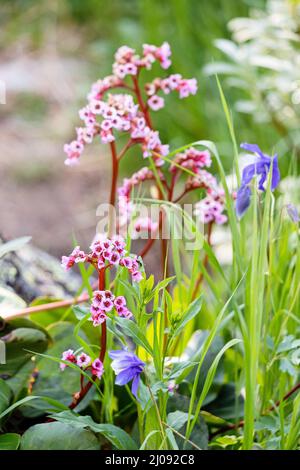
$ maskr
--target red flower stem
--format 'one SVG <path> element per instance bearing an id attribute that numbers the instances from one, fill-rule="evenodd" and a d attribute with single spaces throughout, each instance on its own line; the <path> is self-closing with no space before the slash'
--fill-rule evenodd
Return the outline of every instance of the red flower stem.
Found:
<path id="1" fill-rule="evenodd" d="M 195 188 L 186 188 L 177 198 L 172 201 L 172 202 L 176 204 L 178 202 L 187 194 L 194 189 L 197 189 Z"/>
<path id="2" fill-rule="evenodd" d="M 115 142 L 111 142 L 110 144 L 112 160 L 112 176 L 111 183 L 110 198 L 109 202 L 113 207 L 115 205 L 116 193 L 117 182 L 119 166 L 118 162 L 118 158 L 116 148 Z"/>
<path id="3" fill-rule="evenodd" d="M 84 385 L 84 377 L 81 373 L 80 378 L 80 385 L 81 391 L 83 389 Z"/>
<path id="4" fill-rule="evenodd" d="M 150 238 L 145 245 L 141 251 L 138 256 L 143 258 L 144 257 L 145 257 L 148 252 L 152 247 L 156 239 L 152 238 Z"/>
<path id="5" fill-rule="evenodd" d="M 152 125 L 150 115 L 146 105 L 145 105 L 142 97 L 140 88 L 138 82 L 138 80 L 136 76 L 133 76 L 132 78 L 134 87 L 134 91 L 136 95 L 137 99 L 138 102 L 142 112 L 143 112 L 147 125 L 152 129 Z"/>
<path id="6" fill-rule="evenodd" d="M 105 356 L 106 352 L 107 338 L 107 334 L 106 321 L 104 321 L 101 325 L 101 346 L 99 358 L 103 363 Z M 102 268 L 99 273 L 99 290 L 104 290 L 105 288 L 105 268 Z"/>
<path id="7" fill-rule="evenodd" d="M 114 209 L 115 208 L 116 196 L 117 183 L 119 168 L 119 162 L 115 142 L 111 142 L 110 144 L 112 164 L 112 168 L 111 185 L 109 203 L 110 204 L 109 211 L 109 216 L 108 237 L 110 238 L 113 234 L 116 223 Z"/>
<path id="8" fill-rule="evenodd" d="M 274 405 L 267 409 L 263 414 L 264 415 L 265 415 L 271 412 L 290 397 L 291 396 L 298 390 L 300 389 L 300 383 L 298 383 L 289 391 L 287 393 L 282 399 L 277 401 Z M 244 426 L 244 420 L 240 420 L 237 424 L 230 424 L 219 429 L 210 435 L 210 440 L 211 440 L 216 436 L 220 434 L 222 434 L 228 431 L 234 430 Z"/>
<path id="9" fill-rule="evenodd" d="M 69 406 L 70 409 L 74 409 L 84 398 L 91 388 L 93 384 L 91 381 L 87 382 L 85 386 L 83 386 L 83 379 L 81 382 L 81 388 L 79 392 L 77 392 L 73 395 L 73 399 Z M 106 321 L 101 324 L 101 347 L 99 357 L 100 361 L 103 363 L 105 357 L 106 351 L 107 336 L 106 325 Z M 103 269 L 99 270 L 98 285 L 99 290 L 105 290 L 105 268 L 101 268 Z M 92 374 L 92 379 L 93 381 L 97 380 L 97 376 Z"/>
<path id="10" fill-rule="evenodd" d="M 120 161 L 130 147 L 134 144 L 132 140 L 133 139 L 129 139 L 129 140 L 121 150 L 117 156 L 117 160 Z"/>

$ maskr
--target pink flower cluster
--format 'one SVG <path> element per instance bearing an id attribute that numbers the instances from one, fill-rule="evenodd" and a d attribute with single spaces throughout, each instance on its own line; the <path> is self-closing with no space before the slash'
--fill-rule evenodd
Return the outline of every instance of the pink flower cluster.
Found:
<path id="1" fill-rule="evenodd" d="M 147 167 L 143 167 L 135 173 L 134 172 L 130 178 L 126 178 L 123 180 L 123 184 L 122 186 L 118 188 L 118 192 L 119 196 L 126 197 L 126 199 L 130 199 L 130 194 L 133 188 L 143 182 L 147 180 L 152 180 L 154 179 L 154 175 L 152 170 L 151 170 Z"/>
<path id="2" fill-rule="evenodd" d="M 78 245 L 69 256 L 62 256 L 62 266 L 67 270 L 71 268 L 76 263 L 83 262 L 87 262 L 93 265 L 98 270 L 105 268 L 109 268 L 113 266 L 121 266 L 126 268 L 130 272 L 133 281 L 139 282 L 142 278 L 142 274 L 139 270 L 139 264 L 136 256 L 128 256 L 125 247 L 125 240 L 120 236 L 116 236 L 112 239 L 96 240 L 90 247 L 91 250 L 88 254 L 82 251 Z"/>
<path id="3" fill-rule="evenodd" d="M 174 160 L 175 163 L 194 172 L 194 173 L 198 173 L 202 168 L 211 166 L 211 158 L 210 154 L 207 150 L 201 151 L 191 147 L 184 152 L 177 154 Z M 171 170 L 173 173 L 177 171 L 178 166 L 171 164 Z"/>
<path id="4" fill-rule="evenodd" d="M 158 222 L 153 221 L 150 217 L 140 217 L 135 221 L 134 226 L 134 230 L 132 234 L 132 239 L 137 239 L 140 235 L 142 233 L 146 233 L 148 237 L 150 237 L 156 233 L 159 227 L 159 226 Z"/>
<path id="5" fill-rule="evenodd" d="M 143 167 L 129 178 L 124 178 L 122 186 L 118 188 L 118 192 L 119 226 L 120 230 L 125 227 L 127 228 L 132 215 L 135 211 L 135 205 L 130 200 L 130 198 L 133 188 L 146 181 L 153 180 L 155 179 L 153 172 L 147 167 Z M 158 227 L 157 222 L 153 222 L 149 217 L 139 217 L 134 224 L 134 232 L 131 234 L 133 238 L 137 238 L 141 232 L 147 232 L 147 234 L 151 234 L 155 233 Z M 161 181 L 164 181 L 164 175 L 158 170 Z"/>
<path id="6" fill-rule="evenodd" d="M 194 214 L 200 217 L 201 222 L 204 223 L 214 222 L 218 224 L 222 224 L 226 222 L 227 218 L 223 213 L 225 206 L 225 201 L 224 192 L 213 175 L 203 168 L 210 167 L 212 162 L 210 153 L 207 150 L 201 151 L 191 147 L 184 152 L 176 155 L 174 161 L 177 165 L 173 163 L 171 166 L 171 171 L 175 176 L 179 170 L 178 165 L 193 172 L 195 176 L 189 176 L 185 185 L 186 192 L 195 189 L 204 189 L 206 192 L 206 197 L 196 204 Z"/>
<path id="7" fill-rule="evenodd" d="M 120 79 L 124 79 L 128 75 L 132 75 L 134 76 L 138 74 L 141 68 L 151 69 L 154 62 L 158 61 L 163 69 L 167 69 L 171 64 L 170 58 L 171 54 L 169 43 L 165 42 L 159 47 L 152 45 L 144 44 L 142 56 L 137 55 L 135 50 L 127 46 L 123 46 L 118 49 L 115 55 L 115 61 L 113 65 L 113 74 Z"/>
<path id="8" fill-rule="evenodd" d="M 91 370 L 93 376 L 94 375 L 100 379 L 104 371 L 102 362 L 98 358 L 93 361 L 86 353 L 82 352 L 76 356 L 73 350 L 69 349 L 62 353 L 62 360 L 75 364 L 84 370 Z M 63 372 L 68 365 L 61 361 L 60 368 Z"/>
<path id="9" fill-rule="evenodd" d="M 114 309 L 120 317 L 131 318 L 133 315 L 130 311 L 126 306 L 126 301 L 125 297 L 121 296 L 114 296 L 110 290 L 102 291 L 98 291 L 93 292 L 93 298 L 90 310 L 91 314 L 91 321 L 93 321 L 93 325 L 97 326 L 107 320 L 107 313 L 112 311 Z"/>
<path id="10" fill-rule="evenodd" d="M 207 190 L 207 196 L 195 204 L 194 214 L 199 217 L 202 223 L 209 223 L 214 222 L 219 225 L 224 224 L 227 220 L 227 216 L 223 214 L 225 203 L 225 198 L 223 189 L 219 188 L 215 189 Z"/>
<path id="11" fill-rule="evenodd" d="M 86 261 L 87 256 L 82 250 L 81 251 L 79 246 L 76 246 L 73 250 L 69 256 L 62 256 L 62 262 L 61 260 L 62 267 L 66 270 L 72 269 L 71 268 L 75 265 L 73 264 L 77 263 Z"/>
<path id="12" fill-rule="evenodd" d="M 164 94 L 168 94 L 173 91 L 177 91 L 181 99 L 189 96 L 190 95 L 195 95 L 197 91 L 197 82 L 195 78 L 189 79 L 185 79 L 179 74 L 173 74 L 163 79 L 159 78 L 155 78 L 152 82 L 146 84 L 145 87 L 146 93 L 148 97 L 147 104 L 152 110 L 157 111 L 164 107 L 164 98 L 156 94 L 161 90 Z"/>
<path id="13" fill-rule="evenodd" d="M 171 52 L 169 44 L 165 42 L 160 47 L 144 44 L 142 56 L 137 55 L 134 49 L 124 46 L 120 47 L 115 54 L 115 61 L 113 65 L 113 74 L 106 77 L 94 83 L 88 96 L 88 104 L 78 112 L 85 126 L 76 129 L 77 138 L 63 147 L 67 156 L 66 165 L 76 165 L 86 145 L 92 142 L 95 136 L 100 136 L 102 143 L 107 144 L 114 142 L 116 137 L 116 132 L 128 132 L 130 137 L 130 145 L 141 144 L 144 158 L 149 157 L 153 152 L 165 156 L 169 151 L 168 145 L 162 145 L 158 132 L 153 130 L 145 116 L 149 107 L 154 110 L 160 109 L 164 105 L 164 100 L 156 94 L 160 89 L 166 94 L 173 90 L 177 90 L 181 99 L 191 94 L 195 94 L 197 90 L 197 84 L 195 79 L 184 79 L 177 74 L 164 79 L 157 78 L 145 87 L 149 103 L 142 105 L 134 82 L 134 87 L 129 86 L 124 80 L 128 75 L 136 82 L 137 76 L 142 68 L 149 70 L 154 62 L 159 62 L 164 70 L 171 65 L 170 58 Z M 136 94 L 139 104 L 135 104 L 132 94 L 116 94 L 106 93 L 117 88 L 123 88 Z M 156 158 L 156 164 L 162 164 L 161 160 Z"/>

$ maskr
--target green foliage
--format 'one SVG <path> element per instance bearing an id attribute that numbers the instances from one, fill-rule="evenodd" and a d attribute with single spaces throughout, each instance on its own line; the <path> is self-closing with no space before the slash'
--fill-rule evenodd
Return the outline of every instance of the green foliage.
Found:
<path id="1" fill-rule="evenodd" d="M 31 427 L 22 435 L 20 446 L 20 450 L 100 450 L 100 444 L 95 434 L 88 430 L 78 428 L 71 425 L 59 422 L 49 422 L 51 423 L 38 424 Z"/>
<path id="2" fill-rule="evenodd" d="M 65 411 L 58 414 L 51 416 L 60 423 L 69 424 L 73 426 L 77 429 L 83 429 L 87 428 L 96 433 L 103 435 L 106 439 L 110 441 L 115 448 L 121 450 L 136 450 L 137 446 L 133 439 L 124 431 L 116 426 L 109 424 L 99 424 L 94 422 L 91 417 L 87 416 L 79 416 L 69 411 Z"/>
<path id="3" fill-rule="evenodd" d="M 0 450 L 17 450 L 19 446 L 20 442 L 20 435 L 15 433 L 8 433 L 0 435 Z"/>

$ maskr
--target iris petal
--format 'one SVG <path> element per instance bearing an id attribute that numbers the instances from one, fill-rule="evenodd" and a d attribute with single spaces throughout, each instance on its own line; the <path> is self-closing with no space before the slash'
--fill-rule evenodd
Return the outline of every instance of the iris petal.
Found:
<path id="1" fill-rule="evenodd" d="M 246 185 L 250 183 L 255 174 L 255 168 L 256 170 L 255 164 L 251 164 L 249 165 L 248 165 L 244 168 L 242 176 L 242 185 Z"/>
<path id="2" fill-rule="evenodd" d="M 139 385 L 140 381 L 140 376 L 138 373 L 134 378 L 132 382 L 132 386 L 131 390 L 133 395 L 137 398 L 138 398 L 137 395 Z"/>
<path id="3" fill-rule="evenodd" d="M 267 170 L 263 170 L 259 173 L 261 176 L 261 177 L 259 181 L 258 186 L 259 190 L 263 191 L 265 190 L 264 185 L 265 182 L 267 178 Z"/>
<path id="4" fill-rule="evenodd" d="M 131 368 L 128 368 L 124 370 L 117 375 L 115 382 L 118 385 L 124 385 L 126 384 L 134 378 L 136 374 L 136 371 Z"/>
<path id="5" fill-rule="evenodd" d="M 247 186 L 243 186 L 238 190 L 237 194 L 236 205 L 236 213 L 239 219 L 240 218 L 244 215 L 250 204 L 250 200 L 251 192 L 250 188 Z"/>
<path id="6" fill-rule="evenodd" d="M 261 158 L 264 158 L 265 156 L 257 144 L 255 144 L 243 143 L 239 146 L 245 150 L 258 154 Z"/>
<path id="7" fill-rule="evenodd" d="M 272 177 L 271 189 L 273 190 L 278 186 L 280 179 L 280 173 L 278 165 L 278 159 L 277 155 L 275 155 L 273 160 Z"/>

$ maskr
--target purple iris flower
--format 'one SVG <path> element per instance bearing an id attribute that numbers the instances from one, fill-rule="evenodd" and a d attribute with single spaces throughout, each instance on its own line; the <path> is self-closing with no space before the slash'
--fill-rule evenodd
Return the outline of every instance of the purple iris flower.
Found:
<path id="1" fill-rule="evenodd" d="M 132 380 L 132 386 L 131 390 L 134 396 L 137 398 L 137 393 L 140 380 L 140 375 L 143 371 L 145 363 L 139 359 L 136 355 L 125 350 L 109 351 L 109 357 L 114 360 L 111 365 L 117 377 L 115 383 L 118 385 L 124 385 Z"/>
<path id="2" fill-rule="evenodd" d="M 241 185 L 237 193 L 236 206 L 236 211 L 238 218 L 242 217 L 250 205 L 251 193 L 249 185 L 255 176 L 260 176 L 258 184 L 258 189 L 265 192 L 265 184 L 272 165 L 272 169 L 271 190 L 273 191 L 277 186 L 280 180 L 280 174 L 278 164 L 278 158 L 277 154 L 272 157 L 266 154 L 264 154 L 256 144 L 243 143 L 240 147 L 255 154 L 255 160 L 243 169 Z"/>

